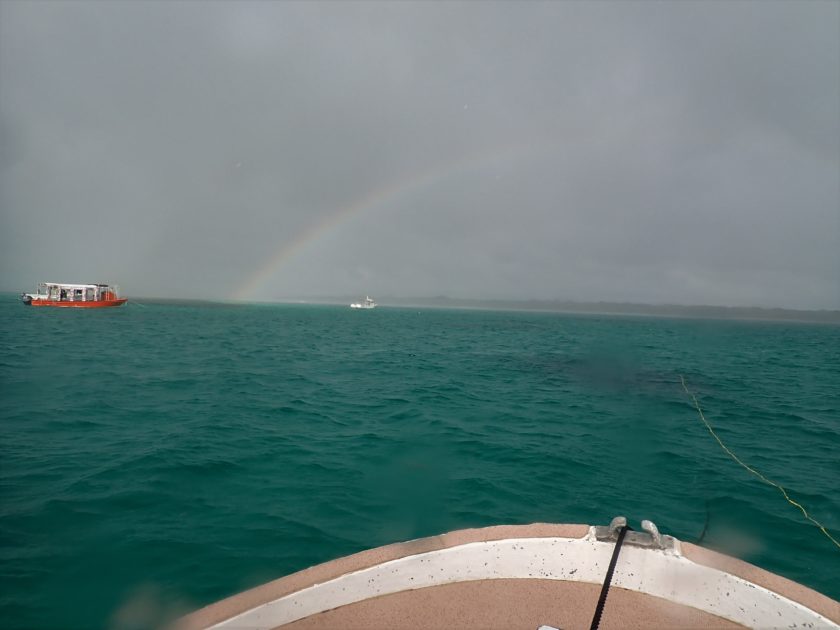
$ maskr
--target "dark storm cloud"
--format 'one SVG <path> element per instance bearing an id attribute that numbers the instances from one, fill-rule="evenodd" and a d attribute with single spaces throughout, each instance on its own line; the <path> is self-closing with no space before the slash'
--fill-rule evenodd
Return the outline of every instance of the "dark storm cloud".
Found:
<path id="1" fill-rule="evenodd" d="M 298 245 L 253 294 L 270 297 L 357 293 L 742 304 L 840 308 L 840 4 L 814 3 L 148 3 L 0 3 L 0 207 L 2 211 L 2 288 L 18 291 L 39 280 L 117 280 L 132 294 L 227 297 L 249 281 L 270 259 Z M 359 208 L 329 229 L 317 229 L 348 208 Z M 394 192 L 367 207 L 362 201 L 380 189 Z"/>

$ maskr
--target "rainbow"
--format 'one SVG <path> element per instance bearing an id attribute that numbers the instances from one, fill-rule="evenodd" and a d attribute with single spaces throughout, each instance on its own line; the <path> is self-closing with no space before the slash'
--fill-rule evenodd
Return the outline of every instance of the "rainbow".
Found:
<path id="1" fill-rule="evenodd" d="M 442 163 L 397 179 L 371 191 L 329 215 L 322 221 L 301 232 L 293 242 L 281 248 L 267 259 L 230 297 L 234 300 L 246 300 L 254 297 L 257 293 L 281 268 L 284 264 L 309 246 L 351 219 L 386 206 L 395 206 L 395 202 L 409 195 L 429 188 L 457 175 L 476 171 L 520 159 L 525 156 L 534 154 L 538 143 L 518 142 L 493 150 L 463 155 L 455 160 Z"/>

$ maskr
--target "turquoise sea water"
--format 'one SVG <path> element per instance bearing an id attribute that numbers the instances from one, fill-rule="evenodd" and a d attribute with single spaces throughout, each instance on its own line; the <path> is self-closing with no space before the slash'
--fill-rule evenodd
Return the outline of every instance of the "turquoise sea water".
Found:
<path id="1" fill-rule="evenodd" d="M 541 521 L 602 524 L 618 514 L 654 520 L 665 534 L 706 543 L 840 599 L 840 551 L 781 496 L 734 463 L 710 436 L 678 380 L 683 373 L 722 439 L 745 461 L 780 483 L 840 539 L 840 326 L 383 308 L 367 312 L 327 306 L 219 306 L 130 302 L 125 308 L 84 311 L 27 308 L 6 294 L 0 297 L 2 414 L 0 424 L 0 613 L 4 628 L 140 628 L 306 566 L 374 546 L 466 527 Z"/>

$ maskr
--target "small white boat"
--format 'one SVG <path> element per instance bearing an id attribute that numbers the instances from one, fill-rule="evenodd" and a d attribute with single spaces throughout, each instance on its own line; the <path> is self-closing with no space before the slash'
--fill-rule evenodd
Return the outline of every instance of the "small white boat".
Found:
<path id="1" fill-rule="evenodd" d="M 359 302 L 350 304 L 350 307 L 354 309 L 374 309 L 377 305 L 376 303 L 371 297 L 367 296 L 363 302 Z"/>
<path id="2" fill-rule="evenodd" d="M 637 628 L 840 628 L 840 604 L 816 591 L 742 561 L 659 533 L 650 521 L 642 521 L 642 531 L 631 531 L 623 517 L 618 517 L 608 526 L 538 524 L 465 530 L 364 551 L 292 574 L 206 607 L 180 620 L 178 630 L 355 628 L 391 630 L 500 628 L 518 630 L 598 628 L 602 630 Z"/>

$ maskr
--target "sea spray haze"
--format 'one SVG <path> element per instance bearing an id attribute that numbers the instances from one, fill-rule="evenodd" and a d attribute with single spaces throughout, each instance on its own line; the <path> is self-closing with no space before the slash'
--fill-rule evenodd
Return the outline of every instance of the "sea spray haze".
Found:
<path id="1" fill-rule="evenodd" d="M 131 302 L 126 307 L 95 312 L 27 309 L 8 294 L 0 299 L 2 411 L 0 430 L 0 537 L 2 544 L 0 616 L 8 628 L 84 628 L 155 622 L 317 562 L 381 544 L 470 526 L 541 521 L 604 523 L 617 514 L 654 520 L 663 531 L 692 542 L 706 526 L 704 542 L 838 598 L 840 567 L 835 546 L 774 490 L 745 472 L 713 441 L 679 382 L 683 374 L 717 432 L 740 457 L 782 485 L 836 536 L 840 526 L 837 454 L 840 444 L 840 326 L 381 307 L 368 313 L 330 306 L 250 306 Z"/>

